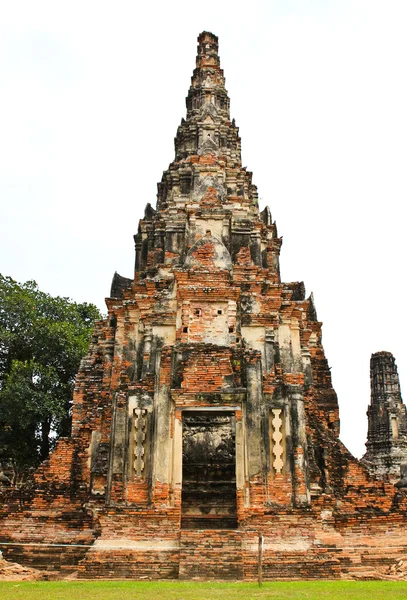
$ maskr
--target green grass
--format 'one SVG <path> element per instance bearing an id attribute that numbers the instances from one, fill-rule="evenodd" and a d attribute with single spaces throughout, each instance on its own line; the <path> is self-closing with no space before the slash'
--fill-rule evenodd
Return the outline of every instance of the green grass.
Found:
<path id="1" fill-rule="evenodd" d="M 252 600 L 264 599 L 315 600 L 323 599 L 348 600 L 374 600 L 378 599 L 395 600 L 407 600 L 407 582 L 379 581 L 324 581 L 266 582 L 260 589 L 256 583 L 167 582 L 103 581 L 92 582 L 88 581 L 26 582 L 17 582 L 0 582 L 0 600 L 7 600 L 78 600 L 149 600 L 153 599 L 170 600 L 205 600 L 212 599 L 233 600 L 237 599 Z"/>

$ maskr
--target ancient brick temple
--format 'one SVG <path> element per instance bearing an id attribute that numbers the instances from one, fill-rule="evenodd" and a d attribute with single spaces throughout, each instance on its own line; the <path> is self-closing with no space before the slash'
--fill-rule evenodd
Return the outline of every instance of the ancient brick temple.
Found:
<path id="1" fill-rule="evenodd" d="M 264 578 L 327 577 L 375 573 L 407 552 L 407 498 L 403 486 L 391 483 L 395 473 L 391 460 L 374 475 L 344 447 L 339 438 L 338 404 L 321 341 L 321 328 L 312 297 L 306 298 L 303 283 L 281 283 L 279 268 L 281 242 L 268 208 L 260 212 L 252 174 L 242 167 L 238 128 L 230 118 L 228 97 L 218 55 L 218 39 L 206 31 L 199 36 L 198 56 L 187 100 L 187 113 L 175 137 L 175 158 L 159 182 L 156 210 L 148 204 L 136 236 L 136 266 L 134 280 L 114 275 L 107 319 L 97 324 L 88 356 L 82 361 L 74 397 L 72 438 L 60 440 L 53 455 L 35 474 L 35 488 L 27 492 L 10 491 L 3 505 L 1 537 L 5 554 L 12 559 L 35 566 L 78 571 L 80 577 L 175 577 L 256 578 L 259 534 L 264 537 L 263 574 Z M 405 445 L 396 439 L 406 435 L 405 409 L 397 387 L 391 355 L 380 353 L 389 365 L 379 375 L 373 366 L 373 393 L 366 460 L 371 466 L 380 454 Z M 387 409 L 397 420 L 383 416 Z"/>

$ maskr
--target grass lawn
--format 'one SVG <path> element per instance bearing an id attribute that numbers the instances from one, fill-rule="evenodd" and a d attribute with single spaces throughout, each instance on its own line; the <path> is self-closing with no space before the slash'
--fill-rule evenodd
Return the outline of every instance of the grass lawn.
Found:
<path id="1" fill-rule="evenodd" d="M 407 600 L 407 582 L 379 581 L 324 581 L 266 582 L 260 589 L 256 583 L 167 582 L 103 581 L 91 582 L 87 581 L 29 582 L 14 582 L 0 582 L 0 600 L 7 600 L 78 600 L 148 600 L 152 599 L 171 600 L 204 600 L 213 599 L 232 600 L 285 599 L 296 600 L 307 598 L 311 600 L 328 599 L 374 600 L 378 599 L 395 600 Z"/>

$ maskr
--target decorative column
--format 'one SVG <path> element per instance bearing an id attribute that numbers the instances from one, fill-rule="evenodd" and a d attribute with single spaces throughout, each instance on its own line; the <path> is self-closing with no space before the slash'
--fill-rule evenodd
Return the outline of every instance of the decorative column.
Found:
<path id="1" fill-rule="evenodd" d="M 155 372 L 156 373 L 154 398 L 153 402 L 154 410 L 153 456 L 152 479 L 152 501 L 156 504 L 169 502 L 170 482 L 170 473 L 172 468 L 171 424 L 173 417 L 171 407 L 170 388 L 171 366 L 171 351 L 168 349 L 157 353 L 156 357 Z"/>
<path id="2" fill-rule="evenodd" d="M 308 456 L 306 432 L 306 419 L 304 405 L 304 400 L 302 386 L 298 385 L 287 385 L 290 401 L 291 427 L 293 462 L 293 470 L 292 474 L 293 488 L 293 500 L 296 505 L 306 506 L 310 504 L 310 493 L 308 463 Z"/>
<path id="3" fill-rule="evenodd" d="M 247 397 L 244 416 L 245 418 L 246 442 L 247 446 L 247 471 L 250 488 L 250 506 L 263 505 L 266 500 L 266 487 L 264 479 L 266 468 L 264 445 L 262 437 L 262 418 L 263 414 L 262 409 L 262 399 L 263 395 L 262 382 L 262 378 L 261 355 L 259 351 L 254 350 L 246 352 L 246 375 Z"/>

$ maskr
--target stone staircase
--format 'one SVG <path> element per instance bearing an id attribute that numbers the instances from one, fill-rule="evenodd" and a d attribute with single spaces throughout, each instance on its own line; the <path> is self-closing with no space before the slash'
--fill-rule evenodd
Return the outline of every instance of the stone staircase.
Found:
<path id="1" fill-rule="evenodd" d="M 180 545 L 179 579 L 197 579 L 208 580 L 225 579 L 234 580 L 243 578 L 242 545 L 240 532 L 235 530 L 209 529 L 188 529 L 181 530 Z"/>

